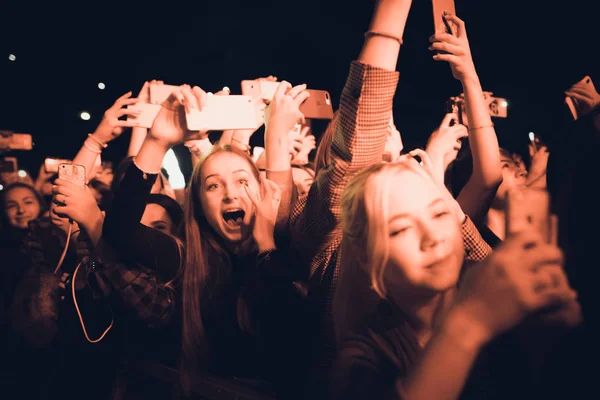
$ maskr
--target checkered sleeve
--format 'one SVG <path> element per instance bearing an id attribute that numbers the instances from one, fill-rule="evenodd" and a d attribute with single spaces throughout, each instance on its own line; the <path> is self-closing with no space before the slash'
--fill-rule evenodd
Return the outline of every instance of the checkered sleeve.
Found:
<path id="1" fill-rule="evenodd" d="M 110 263 L 98 269 L 89 270 L 93 277 L 95 289 L 105 296 L 115 299 L 133 313 L 141 320 L 151 325 L 164 325 L 170 322 L 174 310 L 175 296 L 175 290 L 169 285 L 161 284 L 158 280 L 157 274 L 151 270 L 140 266 L 130 267 L 121 263 Z"/>
<path id="2" fill-rule="evenodd" d="M 331 163 L 320 171 L 307 196 L 296 204 L 290 218 L 290 231 L 294 248 L 304 261 L 312 260 L 337 224 L 340 212 L 339 200 L 346 185 L 357 173 L 366 167 L 381 161 L 387 135 L 393 100 L 399 77 L 398 72 L 374 67 L 354 61 L 351 65 L 349 75 L 341 96 L 339 113 L 331 149 Z M 311 266 L 311 275 L 315 272 Z"/>
<path id="3" fill-rule="evenodd" d="M 478 230 L 470 218 L 467 215 L 461 227 L 464 244 L 466 261 L 481 261 L 483 260 L 492 253 L 492 249 L 486 241 L 482 237 Z"/>

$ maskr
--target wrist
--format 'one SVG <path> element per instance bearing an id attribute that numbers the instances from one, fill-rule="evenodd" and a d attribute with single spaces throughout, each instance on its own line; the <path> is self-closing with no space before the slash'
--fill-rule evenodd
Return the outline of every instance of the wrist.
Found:
<path id="1" fill-rule="evenodd" d="M 492 339 L 493 335 L 477 317 L 472 315 L 463 306 L 453 306 L 449 311 L 440 328 L 440 334 L 450 338 L 458 346 L 464 350 L 477 352 Z"/>
<path id="2" fill-rule="evenodd" d="M 275 238 L 271 237 L 270 238 L 260 239 L 262 240 L 257 240 L 257 246 L 258 252 L 259 254 L 264 252 L 268 250 L 272 250 L 272 249 L 276 248 L 274 239 Z"/>
<path id="3" fill-rule="evenodd" d="M 464 75 L 462 79 L 461 78 L 461 83 L 463 87 L 463 91 L 465 91 L 468 89 L 474 87 L 472 86 L 477 86 L 481 87 L 480 81 L 478 76 L 476 72 L 474 71 L 472 72 Z"/>

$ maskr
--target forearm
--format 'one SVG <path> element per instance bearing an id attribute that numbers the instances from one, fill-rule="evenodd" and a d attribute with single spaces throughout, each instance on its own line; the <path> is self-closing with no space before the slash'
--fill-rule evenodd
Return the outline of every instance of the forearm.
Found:
<path id="1" fill-rule="evenodd" d="M 271 128 L 266 129 L 264 141 L 265 145 L 266 167 L 267 171 L 286 171 L 291 169 L 290 156 L 288 146 L 289 148 L 289 139 L 287 136 L 287 132 L 274 132 Z"/>
<path id="2" fill-rule="evenodd" d="M 170 148 L 168 144 L 146 137 L 138 153 L 135 157 L 135 163 L 140 170 L 146 173 L 157 174 L 160 172 L 165 155 Z"/>
<path id="3" fill-rule="evenodd" d="M 472 366 L 476 359 L 479 352 L 486 340 L 485 333 L 481 332 L 459 310 L 451 310 L 440 328 L 433 336 L 425 348 L 422 357 L 408 376 L 404 379 L 398 381 L 397 388 L 401 398 L 411 400 L 425 400 L 434 399 L 441 400 L 458 398 L 464 386 Z"/>
<path id="4" fill-rule="evenodd" d="M 398 40 L 381 36 L 372 36 L 366 39 L 358 60 L 362 63 L 392 71 L 396 70 L 397 62 L 400 49 L 400 42 L 402 39 L 407 19 L 411 4 L 411 0 L 379 0 L 376 5 L 369 29 L 372 32 L 382 33 L 397 38 Z"/>
<path id="5" fill-rule="evenodd" d="M 132 130 L 131 138 L 127 154 L 129 157 L 137 155 L 146 137 L 148 131 L 146 128 L 138 127 L 133 127 Z"/>
<path id="6" fill-rule="evenodd" d="M 73 160 L 73 164 L 85 166 L 86 176 L 86 182 L 93 178 L 94 173 L 97 159 L 101 156 L 102 148 L 98 142 L 90 137 L 88 137 L 79 151 Z M 97 140 L 102 143 L 99 139 Z"/>
<path id="7" fill-rule="evenodd" d="M 473 158 L 473 173 L 470 179 L 475 179 L 477 184 L 484 189 L 496 188 L 502 182 L 502 176 L 498 141 L 489 112 L 489 107 L 483 93 L 482 86 L 475 72 L 472 77 L 466 79 L 462 82 L 465 99 L 466 114 L 469 122 L 469 144 Z"/>

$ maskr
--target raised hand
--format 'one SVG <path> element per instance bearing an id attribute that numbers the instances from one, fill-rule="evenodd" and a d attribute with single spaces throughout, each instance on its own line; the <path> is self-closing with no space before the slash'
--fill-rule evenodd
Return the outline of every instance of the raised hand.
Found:
<path id="1" fill-rule="evenodd" d="M 127 92 L 116 100 L 114 104 L 110 108 L 105 111 L 103 118 L 93 134 L 97 140 L 103 143 L 107 143 L 119 136 L 125 127 L 134 127 L 138 125 L 137 121 L 123 120 L 119 119 L 120 117 L 127 116 L 136 116 L 140 114 L 139 110 L 128 108 L 125 106 L 133 105 L 138 102 L 138 98 L 132 98 L 132 92 Z"/>
<path id="2" fill-rule="evenodd" d="M 297 123 L 303 124 L 305 121 L 304 115 L 300 112 L 299 107 L 310 95 L 306 90 L 305 84 L 292 87 L 290 83 L 284 81 L 278 87 L 275 93 L 273 100 L 266 109 L 265 116 L 265 123 L 267 130 L 281 134 L 288 134 L 294 128 Z"/>
<path id="3" fill-rule="evenodd" d="M 576 309 L 576 293 L 569 286 L 562 268 L 563 256 L 558 248 L 545 243 L 537 232 L 529 231 L 511 236 L 482 263 L 467 270 L 463 277 L 454 303 L 488 340 L 514 327 L 531 314 L 554 307 Z M 565 323 L 574 324 L 580 320 L 572 311 L 564 314 L 570 316 L 564 319 Z"/>
<path id="4" fill-rule="evenodd" d="M 202 110 L 206 103 L 207 93 L 197 86 L 192 88 L 188 85 L 182 85 L 172 93 L 161 105 L 161 109 L 157 115 L 149 132 L 148 137 L 153 140 L 160 142 L 167 147 L 172 147 L 187 140 L 199 139 L 203 139 L 207 137 L 207 130 L 199 131 L 189 131 L 187 128 L 186 118 L 185 114 L 192 109 Z"/>
<path id="5" fill-rule="evenodd" d="M 446 169 L 451 162 L 455 160 L 459 150 L 460 150 L 463 143 L 459 140 L 468 136 L 468 130 L 464 125 L 458 124 L 458 118 L 456 114 L 452 113 L 447 113 L 443 119 L 438 129 L 433 132 L 429 139 L 426 147 L 426 151 L 431 161 L 436 180 L 443 180 Z"/>
<path id="6" fill-rule="evenodd" d="M 578 117 L 583 116 L 598 108 L 600 104 L 600 94 L 595 89 L 589 77 L 585 77 L 584 79 L 570 87 L 565 93 L 573 102 L 576 109 Z"/>
<path id="7" fill-rule="evenodd" d="M 275 248 L 274 235 L 274 230 L 278 211 L 281 200 L 281 190 L 277 184 L 265 178 L 261 178 L 260 193 L 252 187 L 245 185 L 244 187 L 249 198 L 255 206 L 255 213 L 253 231 L 253 236 L 257 244 L 259 252 Z"/>
<path id="8" fill-rule="evenodd" d="M 289 136 L 294 140 L 293 147 L 297 152 L 293 154 L 292 163 L 302 165 L 309 163 L 309 155 L 312 150 L 316 149 L 316 138 L 312 135 L 310 126 L 303 126 L 299 134 L 295 132 Z"/>
<path id="9" fill-rule="evenodd" d="M 471 53 L 464 22 L 455 15 L 446 14 L 446 19 L 456 25 L 456 31 L 451 34 L 443 32 L 436 32 L 430 39 L 431 45 L 428 50 L 443 52 L 434 55 L 433 59 L 437 61 L 445 61 L 450 64 L 454 78 L 462 82 L 470 78 L 477 78 L 476 72 Z"/>

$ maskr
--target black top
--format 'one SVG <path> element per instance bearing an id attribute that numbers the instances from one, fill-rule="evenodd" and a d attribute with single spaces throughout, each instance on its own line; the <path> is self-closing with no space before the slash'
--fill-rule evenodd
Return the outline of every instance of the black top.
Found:
<path id="1" fill-rule="evenodd" d="M 415 334 L 404 313 L 390 302 L 381 301 L 375 313 L 365 319 L 361 327 L 347 335 L 339 350 L 336 364 L 332 373 L 332 399 L 396 399 L 395 383 L 397 379 L 405 377 L 414 366 L 422 351 Z M 481 351 L 472 369 L 460 399 L 525 399 L 534 398 L 540 386 L 535 373 L 536 367 L 529 358 L 522 354 L 529 348 L 531 341 L 548 331 L 526 331 L 530 335 L 523 335 L 523 332 L 514 332 L 498 337 Z"/>

